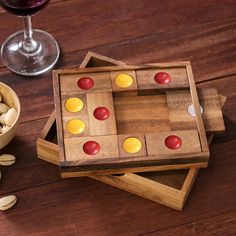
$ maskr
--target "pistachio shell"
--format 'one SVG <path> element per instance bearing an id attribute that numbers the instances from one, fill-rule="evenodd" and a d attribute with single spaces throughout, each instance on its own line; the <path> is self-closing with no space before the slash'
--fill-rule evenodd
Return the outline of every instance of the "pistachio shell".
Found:
<path id="1" fill-rule="evenodd" d="M 2 103 L 0 103 L 0 114 L 6 113 L 9 109 L 9 108 L 6 104 Z"/>
<path id="2" fill-rule="evenodd" d="M 3 134 L 7 132 L 10 128 L 9 126 L 4 125 L 1 129 L 1 134 Z"/>
<path id="3" fill-rule="evenodd" d="M 15 162 L 15 156 L 14 156 L 10 154 L 4 154 L 0 155 L 0 165 L 5 166 L 9 166 L 14 164 Z"/>
<path id="4" fill-rule="evenodd" d="M 5 113 L 1 115 L 0 116 L 0 122 L 1 124 L 5 124 L 5 117 L 6 113 Z"/>
<path id="5" fill-rule="evenodd" d="M 14 195 L 10 195 L 5 197 L 0 198 L 0 210 L 5 211 L 3 210 L 7 210 L 11 208 L 16 204 L 17 200 L 16 196 Z"/>
<path id="6" fill-rule="evenodd" d="M 0 92 L 0 103 L 2 100 L 2 96 Z"/>
<path id="7" fill-rule="evenodd" d="M 12 126 L 15 121 L 17 116 L 17 112 L 15 108 L 10 108 L 7 112 L 5 116 L 5 124 L 8 126 Z"/>

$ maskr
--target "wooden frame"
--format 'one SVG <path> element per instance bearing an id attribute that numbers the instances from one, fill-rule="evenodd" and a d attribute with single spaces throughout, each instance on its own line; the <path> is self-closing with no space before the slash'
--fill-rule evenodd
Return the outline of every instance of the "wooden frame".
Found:
<path id="1" fill-rule="evenodd" d="M 177 210 L 182 210 L 183 207 L 189 193 L 197 175 L 199 169 L 193 168 L 186 170 L 172 170 L 167 173 L 165 172 L 153 172 L 153 176 L 162 178 L 153 180 L 149 177 L 145 177 L 130 173 L 127 173 L 122 176 L 118 176 L 110 175 L 104 176 L 90 175 L 90 177 L 113 186 L 119 188 L 153 201 L 170 207 Z M 56 129 L 55 114 L 52 114 L 39 137 L 37 141 L 37 152 L 39 158 L 53 164 L 59 165 L 58 146 L 56 143 L 57 136 L 56 135 Z M 112 60 L 111 62 L 109 58 L 99 55 L 95 53 L 89 52 L 81 65 L 84 66 L 95 66 L 104 65 L 106 61 L 110 61 L 109 63 L 118 64 L 122 62 Z M 67 173 L 68 177 L 77 177 L 76 173 L 70 172 L 72 173 Z M 225 101 L 225 97 L 219 96 L 222 106 Z M 208 139 L 209 143 L 210 143 L 214 135 L 210 135 Z M 176 185 L 176 180 L 179 179 L 180 184 Z"/>
<path id="2" fill-rule="evenodd" d="M 123 66 L 94 68 L 58 70 L 53 72 L 54 82 L 54 89 L 56 108 L 58 124 L 57 125 L 59 137 L 59 142 L 60 164 L 64 172 L 76 171 L 81 173 L 81 176 L 93 173 L 107 174 L 110 173 L 120 173 L 126 171 L 132 172 L 139 171 L 144 167 L 151 166 L 162 166 L 168 165 L 169 169 L 172 164 L 175 169 L 180 168 L 176 165 L 182 164 L 182 168 L 187 168 L 195 166 L 196 167 L 203 167 L 207 165 L 209 155 L 209 151 L 202 117 L 200 111 L 199 102 L 192 72 L 190 62 L 181 62 L 179 63 L 162 63 L 144 66 Z M 94 159 L 70 160 L 66 160 L 64 145 L 65 145 L 64 141 L 61 112 L 60 93 L 60 78 L 65 75 L 80 75 L 86 73 L 111 72 L 111 71 L 134 70 L 139 71 L 147 69 L 161 69 L 165 68 L 185 68 L 188 76 L 187 76 L 190 88 L 190 92 L 194 109 L 195 107 L 197 128 L 200 140 L 201 150 L 194 153 L 176 154 L 164 154 L 154 155 L 135 158 L 133 157 L 118 158 Z"/>

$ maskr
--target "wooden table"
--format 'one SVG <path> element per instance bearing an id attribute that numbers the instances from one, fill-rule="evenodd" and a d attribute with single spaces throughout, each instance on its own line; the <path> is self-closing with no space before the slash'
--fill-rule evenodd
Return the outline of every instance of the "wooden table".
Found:
<path id="1" fill-rule="evenodd" d="M 191 60 L 196 81 L 203 87 L 216 87 L 221 95 L 227 96 L 225 115 L 226 133 L 215 138 L 211 150 L 211 159 L 208 168 L 201 171 L 183 212 L 179 212 L 130 194 L 126 192 L 87 178 L 60 180 L 57 167 L 37 159 L 35 143 L 37 137 L 54 108 L 51 72 L 37 78 L 26 78 L 12 74 L 0 63 L 0 81 L 9 84 L 19 95 L 22 106 L 21 124 L 16 137 L 1 153 L 9 152 L 16 155 L 18 161 L 13 167 L 1 168 L 3 176 L 0 187 L 0 195 L 15 194 L 18 198 L 18 204 L 12 209 L 6 212 L 0 213 L 0 235 L 81 235 L 85 236 L 134 235 L 236 235 L 236 229 L 236 117 L 236 0 L 215 1 L 211 0 L 202 1 L 172 0 L 174 1 L 140 0 L 132 1 L 124 0 L 110 1 L 52 0 L 49 6 L 33 18 L 34 26 L 49 32 L 58 40 L 62 51 L 58 67 L 79 65 L 88 50 L 92 51 L 133 64 L 185 60 Z M 8 35 L 22 28 L 20 19 L 1 10 L 0 15 L 0 44 Z"/>

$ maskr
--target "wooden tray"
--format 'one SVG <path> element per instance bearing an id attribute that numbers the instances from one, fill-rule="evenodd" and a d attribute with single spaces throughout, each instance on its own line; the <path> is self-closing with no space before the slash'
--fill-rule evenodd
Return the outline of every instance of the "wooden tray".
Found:
<path id="1" fill-rule="evenodd" d="M 209 151 L 197 93 L 190 63 L 185 61 L 178 63 L 164 63 L 141 66 L 103 67 L 80 69 L 58 70 L 53 72 L 55 101 L 56 106 L 59 147 L 60 165 L 64 172 L 76 171 L 82 174 L 96 173 L 106 170 L 118 173 L 125 168 L 135 172 L 137 167 L 172 165 L 175 169 L 177 164 L 185 164 L 189 165 L 200 163 L 198 167 L 208 163 Z M 84 103 L 84 110 L 75 113 L 65 109 L 67 101 L 75 97 Z M 70 121 L 82 121 L 85 126 L 84 132 L 75 135 L 68 131 Z M 121 75 L 132 76 L 133 84 L 127 88 L 118 87 L 114 80 Z M 140 148 L 138 152 L 129 151 L 125 150 L 125 144 L 131 137 L 139 142 Z M 102 107 L 108 109 L 111 117 L 101 121 L 94 112 Z M 77 86 L 77 82 L 86 78 L 92 80 L 94 86 L 90 89 Z M 162 81 L 157 81 L 156 76 L 167 72 L 171 77 L 170 83 L 162 84 Z M 196 113 L 192 118 L 186 111 L 191 103 Z M 172 139 L 179 139 L 181 147 L 173 146 Z M 99 146 L 96 153 L 90 150 L 95 145 Z M 218 97 L 216 101 L 220 107 Z M 126 144 L 130 147 L 130 143 Z"/>
<path id="2" fill-rule="evenodd" d="M 90 177 L 111 185 L 122 189 L 148 199 L 179 210 L 183 208 L 185 201 L 197 175 L 199 169 L 193 168 L 189 170 L 177 170 L 134 174 L 130 173 L 120 176 L 108 175 L 106 176 L 90 175 Z M 37 149 L 38 157 L 44 160 L 57 165 L 59 164 L 58 147 L 57 142 L 56 125 L 55 114 L 53 114 L 48 121 L 37 141 Z M 89 52 L 81 65 L 82 67 L 91 66 L 102 66 L 118 64 L 124 64 L 123 62 L 117 61 L 104 56 Z M 208 128 L 216 132 L 219 128 L 217 128 L 218 119 L 211 119 L 210 123 L 203 113 L 204 124 L 208 124 Z M 73 173 L 71 172 L 66 175 L 61 177 L 77 177 L 78 173 Z M 225 98 L 220 96 L 220 100 L 223 105 Z M 213 135 L 209 135 L 208 140 L 212 139 Z"/>

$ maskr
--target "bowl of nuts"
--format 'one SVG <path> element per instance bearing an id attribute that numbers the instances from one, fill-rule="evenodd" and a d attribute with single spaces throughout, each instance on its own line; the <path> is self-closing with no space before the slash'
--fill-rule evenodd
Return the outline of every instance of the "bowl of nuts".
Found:
<path id="1" fill-rule="evenodd" d="M 15 92 L 8 86 L 5 84 L 0 82 L 0 149 L 1 149 L 5 146 L 12 140 L 16 133 L 17 128 L 19 124 L 20 110 L 21 110 L 20 105 L 19 99 Z"/>

